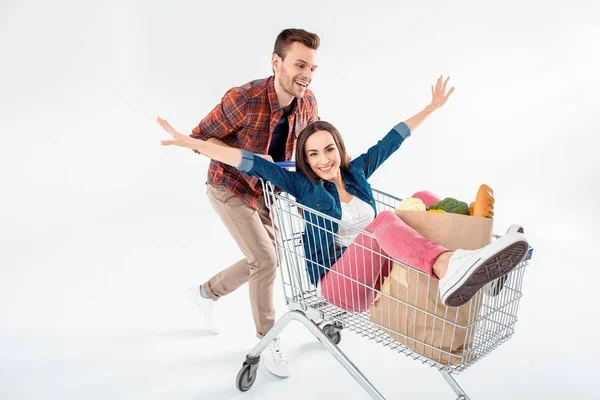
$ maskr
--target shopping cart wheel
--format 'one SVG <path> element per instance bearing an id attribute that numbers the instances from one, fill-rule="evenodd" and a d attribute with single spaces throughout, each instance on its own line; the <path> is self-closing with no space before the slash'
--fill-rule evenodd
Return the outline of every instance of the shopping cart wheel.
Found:
<path id="1" fill-rule="evenodd" d="M 249 359 L 247 356 L 247 361 L 245 361 L 236 378 L 236 386 L 240 391 L 244 392 L 249 390 L 253 385 L 257 375 L 258 364 L 260 357 L 253 359 Z"/>
<path id="2" fill-rule="evenodd" d="M 326 324 L 326 325 L 322 327 L 322 330 L 325 335 L 336 345 L 340 344 L 341 338 L 341 329 L 340 327 L 335 325 L 336 324 Z"/>
<path id="3" fill-rule="evenodd" d="M 462 395 L 458 397 L 457 400 L 467 400 L 465 396 Z"/>

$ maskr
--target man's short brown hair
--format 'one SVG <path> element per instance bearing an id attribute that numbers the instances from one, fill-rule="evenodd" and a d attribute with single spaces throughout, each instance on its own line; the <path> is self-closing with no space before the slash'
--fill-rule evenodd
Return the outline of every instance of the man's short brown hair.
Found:
<path id="1" fill-rule="evenodd" d="M 285 58 L 288 48 L 295 42 L 300 43 L 311 49 L 316 50 L 320 47 L 320 40 L 319 36 L 302 29 L 294 29 L 292 28 L 283 30 L 277 37 L 274 48 L 274 53 L 278 55 L 281 59 Z"/>

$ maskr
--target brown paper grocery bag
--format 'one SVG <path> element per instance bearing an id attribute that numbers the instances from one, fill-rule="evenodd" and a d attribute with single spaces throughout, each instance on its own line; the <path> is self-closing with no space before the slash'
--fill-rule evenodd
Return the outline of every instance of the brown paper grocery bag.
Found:
<path id="1" fill-rule="evenodd" d="M 475 326 L 469 326 L 476 321 L 481 305 L 481 296 L 476 296 L 463 306 L 455 308 L 444 306 L 438 294 L 438 280 L 395 262 L 389 276 L 385 279 L 381 290 L 384 294 L 377 297 L 370 309 L 370 319 L 383 327 L 384 331 L 410 349 L 435 361 L 447 365 L 465 364 L 476 355 L 471 350 Z M 450 250 L 462 249 L 471 250 L 480 248 L 490 243 L 492 238 L 493 219 L 447 213 L 438 214 L 421 211 L 396 211 L 397 215 L 423 236 Z"/>

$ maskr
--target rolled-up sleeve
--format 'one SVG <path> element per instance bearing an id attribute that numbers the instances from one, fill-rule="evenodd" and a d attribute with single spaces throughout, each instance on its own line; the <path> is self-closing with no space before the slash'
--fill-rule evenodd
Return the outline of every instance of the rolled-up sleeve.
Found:
<path id="1" fill-rule="evenodd" d="M 399 133 L 403 140 L 407 138 L 411 135 L 411 132 L 405 122 L 400 122 L 400 123 L 396 125 L 393 129 L 397 132 Z"/>
<path id="2" fill-rule="evenodd" d="M 242 159 L 240 163 L 237 168 L 239 170 L 243 172 L 247 173 L 252 170 L 254 163 L 254 154 L 249 152 L 245 150 L 241 150 L 242 154 Z"/>

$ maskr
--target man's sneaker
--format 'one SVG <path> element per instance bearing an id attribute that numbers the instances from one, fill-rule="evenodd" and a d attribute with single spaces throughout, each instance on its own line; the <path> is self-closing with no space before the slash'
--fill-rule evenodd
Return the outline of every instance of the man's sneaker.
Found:
<path id="1" fill-rule="evenodd" d="M 289 370 L 288 361 L 282 353 L 280 348 L 279 339 L 278 337 L 271 342 L 267 348 L 261 355 L 261 360 L 265 368 L 271 373 L 276 376 L 284 378 L 290 376 Z"/>
<path id="2" fill-rule="evenodd" d="M 507 279 L 508 279 L 508 275 L 505 275 L 491 282 L 485 286 L 484 291 L 485 294 L 492 297 L 498 296 L 505 284 Z M 521 225 L 513 224 L 507 229 L 507 234 L 516 232 L 522 234 L 524 233 L 524 229 Z"/>
<path id="3" fill-rule="evenodd" d="M 526 256 L 529 246 L 527 241 L 523 235 L 518 233 L 511 233 L 501 237 L 490 244 L 480 249 L 471 251 L 465 250 L 456 250 L 450 259 L 447 272 L 439 282 L 439 292 L 443 303 L 450 307 L 458 307 L 469 301 L 483 286 L 492 281 L 507 274 L 515 268 Z"/>
<path id="4" fill-rule="evenodd" d="M 186 290 L 186 294 L 189 300 L 195 305 L 199 306 L 206 327 L 210 330 L 217 334 L 221 332 L 221 326 L 219 320 L 217 316 L 215 307 L 215 303 L 212 299 L 208 299 L 201 296 L 199 286 L 195 286 Z"/>

